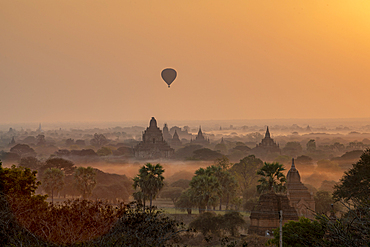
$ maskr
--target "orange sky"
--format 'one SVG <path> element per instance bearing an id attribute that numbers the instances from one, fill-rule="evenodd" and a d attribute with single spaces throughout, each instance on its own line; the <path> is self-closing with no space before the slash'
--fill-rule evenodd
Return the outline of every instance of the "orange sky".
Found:
<path id="1" fill-rule="evenodd" d="M 366 0 L 299 1 L 197 0 L 149 0 L 93 1 L 89 0 L 37 1 L 0 0 L 0 90 L 1 96 L 0 123 L 30 122 L 109 121 L 148 120 L 152 116 L 162 120 L 252 119 L 279 118 L 368 118 L 370 101 L 370 2 Z M 160 77 L 161 70 L 170 66 L 177 70 L 178 76 L 169 90 Z"/>

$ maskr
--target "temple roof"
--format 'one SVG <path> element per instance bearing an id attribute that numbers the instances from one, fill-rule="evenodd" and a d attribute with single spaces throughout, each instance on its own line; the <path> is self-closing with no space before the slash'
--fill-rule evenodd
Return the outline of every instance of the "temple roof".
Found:
<path id="1" fill-rule="evenodd" d="M 163 131 L 168 131 L 168 128 L 167 123 L 165 123 L 163 129 Z"/>
<path id="2" fill-rule="evenodd" d="M 203 134 L 202 133 L 201 126 L 199 127 L 198 136 L 202 136 Z"/>
<path id="3" fill-rule="evenodd" d="M 197 134 L 196 140 L 204 140 L 205 139 L 202 132 L 201 127 L 199 127 L 198 136 Z"/>
<path id="4" fill-rule="evenodd" d="M 173 136 L 174 141 L 176 138 L 176 140 L 180 140 L 176 130 L 175 131 L 175 132 Z"/>
<path id="5" fill-rule="evenodd" d="M 153 116 L 150 121 L 150 123 L 149 127 L 153 127 L 157 128 L 157 122 L 155 118 Z"/>
<path id="6" fill-rule="evenodd" d="M 265 138 L 270 138 L 270 134 L 268 126 L 267 125 L 267 129 L 265 134 Z"/>
<path id="7" fill-rule="evenodd" d="M 300 175 L 298 171 L 295 166 L 294 162 L 294 158 L 293 157 L 292 162 L 291 169 L 288 171 L 287 176 L 287 183 L 301 183 L 301 180 Z"/>

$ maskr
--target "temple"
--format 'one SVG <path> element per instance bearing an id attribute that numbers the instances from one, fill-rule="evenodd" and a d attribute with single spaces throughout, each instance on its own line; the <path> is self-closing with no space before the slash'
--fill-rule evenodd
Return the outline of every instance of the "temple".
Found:
<path id="1" fill-rule="evenodd" d="M 145 130 L 142 137 L 142 141 L 134 148 L 134 154 L 136 158 L 147 159 L 169 158 L 174 152 L 174 149 L 169 146 L 163 137 L 162 131 L 157 127 L 157 121 L 153 116 L 150 122 L 149 127 Z"/>
<path id="2" fill-rule="evenodd" d="M 310 219 L 314 220 L 315 203 L 314 199 L 313 194 L 309 192 L 307 187 L 305 187 L 301 181 L 300 175 L 294 164 L 294 159 L 292 159 L 292 164 L 290 169 L 287 174 L 287 180 L 286 184 L 287 188 L 287 196 L 289 199 L 291 206 L 295 208 L 299 216 L 303 216 Z"/>
<path id="3" fill-rule="evenodd" d="M 262 154 L 277 153 L 281 153 L 281 151 L 279 147 L 279 144 L 275 144 L 277 143 L 270 137 L 269 127 L 268 129 L 268 126 L 265 135 L 266 136 L 262 139 L 261 143 L 257 144 L 255 148 L 252 149 L 252 152 L 256 154 Z"/>
<path id="4" fill-rule="evenodd" d="M 209 139 L 207 139 L 205 138 L 201 129 L 201 127 L 199 127 L 199 130 L 195 140 L 191 140 L 191 143 L 194 144 L 208 145 L 210 143 Z"/>
<path id="5" fill-rule="evenodd" d="M 165 122 L 163 129 L 163 137 L 166 142 L 170 141 L 172 138 L 172 136 L 169 131 L 168 128 L 167 124 Z"/>
<path id="6" fill-rule="evenodd" d="M 289 204 L 289 200 L 286 195 L 279 195 L 272 191 L 269 192 L 269 193 L 261 195 L 258 203 L 254 210 L 251 213 L 250 218 L 251 222 L 250 226 L 248 230 L 248 234 L 257 234 L 263 236 L 268 235 L 265 233 L 269 232 L 272 233 L 274 229 L 279 227 L 279 213 L 282 209 L 282 218 L 283 224 L 291 220 L 296 221 L 298 220 L 298 216 L 296 210 Z"/>
<path id="7" fill-rule="evenodd" d="M 179 138 L 179 134 L 178 136 L 176 129 L 175 132 L 171 140 L 170 139 L 170 143 L 171 147 L 176 149 L 177 148 L 183 145 L 182 144 L 182 143 Z"/>

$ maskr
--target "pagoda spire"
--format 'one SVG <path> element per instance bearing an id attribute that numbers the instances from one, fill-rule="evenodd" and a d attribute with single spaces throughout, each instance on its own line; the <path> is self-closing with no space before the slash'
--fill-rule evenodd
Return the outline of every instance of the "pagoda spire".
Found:
<path id="1" fill-rule="evenodd" d="M 265 138 L 270 138 L 270 134 L 268 126 L 267 125 L 267 129 L 265 134 Z"/>

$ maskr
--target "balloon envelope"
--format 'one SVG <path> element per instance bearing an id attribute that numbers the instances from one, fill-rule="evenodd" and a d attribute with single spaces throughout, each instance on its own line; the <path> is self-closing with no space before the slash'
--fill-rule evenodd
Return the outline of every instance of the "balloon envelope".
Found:
<path id="1" fill-rule="evenodd" d="M 170 68 L 167 68 L 162 71 L 161 75 L 163 79 L 168 85 L 169 88 L 171 84 L 175 79 L 177 75 L 177 73 L 174 69 Z"/>

